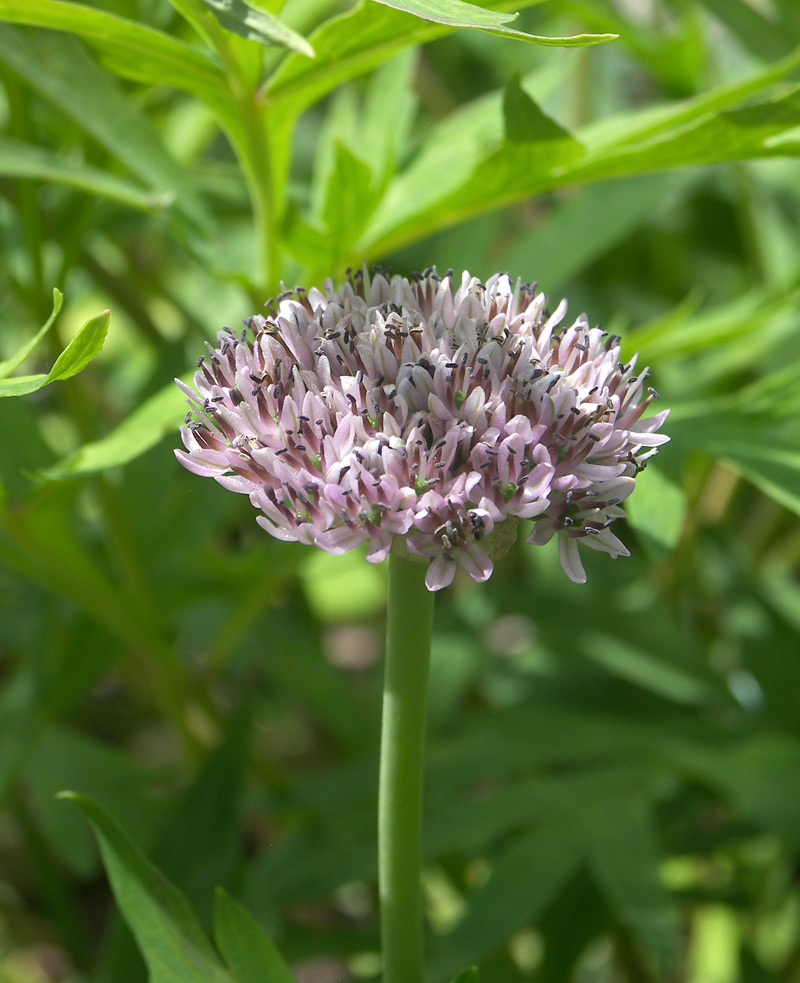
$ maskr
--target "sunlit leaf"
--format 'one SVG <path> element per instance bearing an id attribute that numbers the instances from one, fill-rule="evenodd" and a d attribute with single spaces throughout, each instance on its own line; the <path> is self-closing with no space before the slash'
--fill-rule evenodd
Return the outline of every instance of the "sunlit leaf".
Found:
<path id="1" fill-rule="evenodd" d="M 420 18 L 452 27 L 474 28 L 507 37 L 550 46 L 577 47 L 601 43 L 615 39 L 618 35 L 612 34 L 593 35 L 587 34 L 556 38 L 531 35 L 504 27 L 508 22 L 514 20 L 518 15 L 490 10 L 459 0 L 376 0 L 389 6 L 412 14 Z"/>
<path id="2" fill-rule="evenodd" d="M 82 370 L 100 351 L 107 335 L 110 316 L 110 312 L 106 311 L 101 314 L 87 320 L 79 332 L 59 356 L 49 373 L 16 377 L 0 380 L 0 396 L 19 396 L 29 394 L 53 382 L 68 379 Z"/>
<path id="3" fill-rule="evenodd" d="M 206 6 L 210 8 L 223 26 L 227 29 L 249 40 L 255 40 L 265 44 L 277 44 L 311 58 L 314 58 L 314 50 L 306 40 L 263 7 L 253 5 L 244 0 L 203 0 Z"/>
<path id="4" fill-rule="evenodd" d="M 212 60 L 188 45 L 152 28 L 98 9 L 64 0 L 0 0 L 0 21 L 70 32 L 78 35 L 96 46 L 106 65 L 125 77 L 150 84 L 171 86 L 197 96 L 214 107 L 230 107 L 223 74 Z"/>

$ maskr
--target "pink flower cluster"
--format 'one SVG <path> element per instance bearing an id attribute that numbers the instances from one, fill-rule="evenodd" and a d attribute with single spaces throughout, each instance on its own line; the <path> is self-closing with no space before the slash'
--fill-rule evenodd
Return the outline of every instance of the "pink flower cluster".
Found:
<path id="1" fill-rule="evenodd" d="M 269 305 L 271 316 L 250 317 L 241 336 L 226 330 L 198 363 L 194 390 L 179 382 L 192 406 L 181 434 L 187 451 L 175 451 L 184 466 L 244 495 L 263 513 L 257 520 L 272 536 L 342 553 L 368 543 L 367 559 L 379 563 L 394 546 L 430 561 L 426 581 L 430 591 L 450 585 L 459 564 L 478 582 L 490 577 L 498 524 L 508 520 L 534 520 L 529 542 L 541 544 L 558 534 L 562 565 L 572 581 L 585 581 L 577 541 L 615 556 L 629 554 L 610 528 L 646 459 L 668 438 L 657 433 L 668 412 L 641 419 L 655 393 L 631 363 L 621 364 L 618 340 L 589 325 L 584 315 L 565 328 L 566 301 L 549 316 L 537 288 L 497 273 L 484 284 L 465 272 L 459 282 L 432 269 L 408 279 L 358 270 L 339 288 L 288 291 Z"/>

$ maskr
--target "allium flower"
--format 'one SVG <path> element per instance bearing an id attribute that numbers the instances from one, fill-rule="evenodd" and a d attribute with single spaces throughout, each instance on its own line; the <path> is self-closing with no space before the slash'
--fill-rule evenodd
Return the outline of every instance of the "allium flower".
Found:
<path id="1" fill-rule="evenodd" d="M 585 582 L 577 541 L 617 556 L 629 554 L 610 529 L 647 458 L 668 438 L 657 433 L 668 412 L 641 419 L 656 391 L 644 396 L 646 374 L 620 362 L 618 339 L 589 326 L 585 314 L 564 328 L 565 301 L 549 316 L 537 288 L 498 273 L 484 284 L 464 272 L 459 285 L 432 269 L 408 279 L 364 269 L 337 289 L 327 280 L 324 291 L 294 288 L 268 304 L 272 315 L 250 317 L 240 336 L 227 329 L 198 364 L 194 390 L 180 383 L 192 408 L 182 431 L 186 451 L 175 451 L 184 466 L 250 498 L 266 531 L 280 539 L 313 544 L 338 555 L 368 542 L 368 560 L 379 563 L 394 548 L 430 560 L 425 583 L 432 592 L 450 584 L 459 564 L 478 582 L 489 577 L 498 554 L 515 540 L 519 520 L 535 520 L 528 542 L 543 543 L 558 534 L 562 566 L 573 581 Z"/>

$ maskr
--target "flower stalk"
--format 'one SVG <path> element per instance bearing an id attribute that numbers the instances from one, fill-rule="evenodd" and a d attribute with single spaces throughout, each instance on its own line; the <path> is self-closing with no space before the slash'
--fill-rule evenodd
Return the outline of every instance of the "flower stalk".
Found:
<path id="1" fill-rule="evenodd" d="M 383 983 L 421 983 L 424 974 L 421 869 L 423 779 L 427 700 L 434 595 L 425 585 L 426 564 L 392 553 L 390 557 L 388 611 L 379 790 L 378 831 Z"/>

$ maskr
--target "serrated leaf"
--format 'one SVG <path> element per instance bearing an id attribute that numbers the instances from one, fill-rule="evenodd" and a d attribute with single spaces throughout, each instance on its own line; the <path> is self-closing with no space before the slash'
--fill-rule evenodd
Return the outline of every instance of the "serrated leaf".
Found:
<path id="1" fill-rule="evenodd" d="M 55 287 L 53 293 L 53 311 L 43 326 L 31 340 L 25 343 L 9 358 L 0 363 L 0 380 L 4 379 L 14 371 L 29 357 L 36 347 L 44 338 L 52 326 L 63 304 L 63 294 Z"/>
<path id="2" fill-rule="evenodd" d="M 289 49 L 310 58 L 316 56 L 313 47 L 300 35 L 264 8 L 254 6 L 244 0 L 203 0 L 204 4 L 211 9 L 224 28 L 249 40 L 254 40 L 267 45 L 275 44 Z"/>
<path id="3" fill-rule="evenodd" d="M 219 888 L 216 893 L 216 901 L 214 921 L 214 935 L 218 949 L 232 971 L 237 983 L 297 983 L 274 943 L 249 911 L 223 890 Z"/>
<path id="4" fill-rule="evenodd" d="M 80 331 L 59 356 L 49 373 L 24 376 L 0 380 L 0 397 L 20 396 L 32 393 L 53 382 L 68 379 L 82 370 L 101 350 L 108 330 L 110 312 L 106 311 L 86 321 Z"/>
<path id="5" fill-rule="evenodd" d="M 231 978 L 221 965 L 185 897 L 154 868 L 115 822 L 92 800 L 72 792 L 65 792 L 60 795 L 74 802 L 86 816 L 96 834 L 114 895 L 120 910 L 131 928 L 148 966 L 151 983 L 231 983 Z"/>

